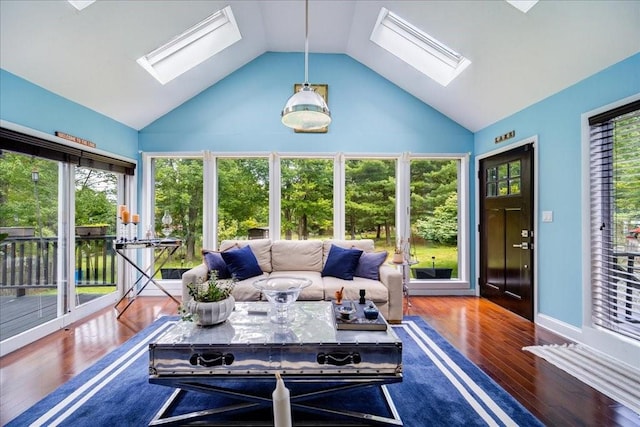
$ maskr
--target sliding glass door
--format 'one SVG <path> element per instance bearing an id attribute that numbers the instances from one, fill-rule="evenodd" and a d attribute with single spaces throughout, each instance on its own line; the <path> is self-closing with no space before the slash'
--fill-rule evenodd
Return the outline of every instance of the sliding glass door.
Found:
<path id="1" fill-rule="evenodd" d="M 74 272 L 75 294 L 75 305 L 81 305 L 98 297 L 116 291 L 117 275 L 117 262 L 113 244 L 116 234 L 116 215 L 118 180 L 121 174 L 83 167 L 76 167 L 74 180 L 75 194 L 75 268 Z"/>
<path id="2" fill-rule="evenodd" d="M 0 245 L 0 342 L 56 318 L 62 310 L 63 299 L 58 280 L 58 259 L 61 254 L 58 247 L 58 172 L 59 166 L 57 162 L 2 150 L 0 157 L 0 231 L 2 238 Z"/>

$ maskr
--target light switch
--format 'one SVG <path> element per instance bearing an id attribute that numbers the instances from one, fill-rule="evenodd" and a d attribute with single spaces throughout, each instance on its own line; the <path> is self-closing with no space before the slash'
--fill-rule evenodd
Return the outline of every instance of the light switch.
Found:
<path id="1" fill-rule="evenodd" d="M 542 211 L 542 222 L 553 222 L 553 211 Z"/>

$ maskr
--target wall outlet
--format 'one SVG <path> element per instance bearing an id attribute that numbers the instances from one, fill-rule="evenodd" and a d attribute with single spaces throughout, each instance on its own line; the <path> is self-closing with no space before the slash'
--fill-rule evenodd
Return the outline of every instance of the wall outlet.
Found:
<path id="1" fill-rule="evenodd" d="M 542 211 L 542 222 L 553 222 L 553 211 Z"/>

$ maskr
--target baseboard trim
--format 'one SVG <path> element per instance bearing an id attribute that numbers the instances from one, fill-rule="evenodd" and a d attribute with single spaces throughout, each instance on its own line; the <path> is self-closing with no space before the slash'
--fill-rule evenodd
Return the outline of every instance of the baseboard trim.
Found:
<path id="1" fill-rule="evenodd" d="M 537 314 L 535 317 L 535 324 L 567 339 L 578 342 L 582 342 L 583 338 L 583 334 L 582 329 L 556 319 L 544 314 Z"/>

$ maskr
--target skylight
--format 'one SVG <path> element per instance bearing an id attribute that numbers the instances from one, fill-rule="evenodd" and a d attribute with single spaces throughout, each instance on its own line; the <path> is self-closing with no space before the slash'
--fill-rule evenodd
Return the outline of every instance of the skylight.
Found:
<path id="1" fill-rule="evenodd" d="M 381 10 L 371 35 L 370 40 L 422 73 L 428 76 L 445 87 L 469 65 L 471 61 L 401 18 L 397 15 L 383 7 Z"/>
<path id="2" fill-rule="evenodd" d="M 539 0 L 506 0 L 507 2 L 524 13 L 526 13 L 534 6 L 535 6 L 538 1 Z"/>
<path id="3" fill-rule="evenodd" d="M 203 62 L 238 41 L 242 38 L 230 6 L 227 6 L 202 21 L 153 51 L 137 60 L 139 64 L 163 85 Z"/>
<path id="4" fill-rule="evenodd" d="M 97 0 L 67 0 L 68 2 L 69 3 L 79 11 L 80 11 L 89 6 Z"/>

